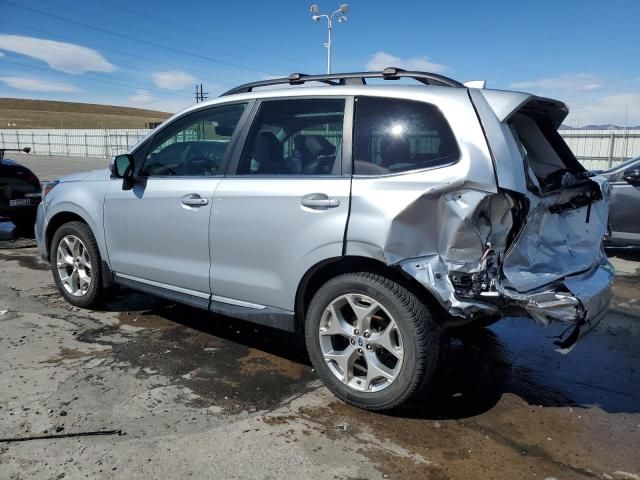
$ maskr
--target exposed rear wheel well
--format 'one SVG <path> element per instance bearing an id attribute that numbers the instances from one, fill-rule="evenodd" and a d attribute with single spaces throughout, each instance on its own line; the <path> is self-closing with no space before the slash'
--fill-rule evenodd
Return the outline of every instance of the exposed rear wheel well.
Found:
<path id="1" fill-rule="evenodd" d="M 440 305 L 430 292 L 414 279 L 398 268 L 389 266 L 379 261 L 367 257 L 351 256 L 345 256 L 327 260 L 316 265 L 307 271 L 300 283 L 296 295 L 295 311 L 296 317 L 296 330 L 300 332 L 304 331 L 305 316 L 310 303 L 316 291 L 325 283 L 332 278 L 345 273 L 366 272 L 374 273 L 385 277 L 401 285 L 412 293 L 429 307 L 436 320 L 446 314 Z"/>
<path id="2" fill-rule="evenodd" d="M 68 222 L 75 221 L 79 221 L 86 224 L 85 220 L 77 214 L 69 212 L 62 212 L 55 215 L 49 222 L 47 226 L 46 235 L 46 249 L 48 257 L 50 253 L 51 242 L 55 233 L 59 227 Z"/>

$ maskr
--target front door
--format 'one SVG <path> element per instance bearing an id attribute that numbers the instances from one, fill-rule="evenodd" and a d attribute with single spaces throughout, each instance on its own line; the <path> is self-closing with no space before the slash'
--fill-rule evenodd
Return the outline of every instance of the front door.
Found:
<path id="1" fill-rule="evenodd" d="M 104 222 L 106 241 L 111 268 L 116 276 L 208 300 L 210 293 L 209 275 L 210 261 L 209 225 L 214 193 L 223 175 L 229 146 L 235 129 L 245 108 L 245 104 L 234 104 L 205 109 L 176 120 L 155 135 L 140 167 L 137 181 L 130 190 L 123 190 L 121 180 L 113 179 L 105 197 Z"/>
<path id="2" fill-rule="evenodd" d="M 269 306 L 292 312 L 298 283 L 306 270 L 323 259 L 341 256 L 349 207 L 350 187 L 350 172 L 343 170 L 343 158 L 350 155 L 350 148 L 343 147 L 351 137 L 347 132 L 343 135 L 345 115 L 345 98 L 314 98 L 262 101 L 236 161 L 237 171 L 222 180 L 215 193 L 211 235 L 213 304 L 220 302 L 237 306 L 258 309 Z"/>

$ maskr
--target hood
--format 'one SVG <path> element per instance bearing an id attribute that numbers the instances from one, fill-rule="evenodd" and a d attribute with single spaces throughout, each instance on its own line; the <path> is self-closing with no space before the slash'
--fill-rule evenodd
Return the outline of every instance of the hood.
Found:
<path id="1" fill-rule="evenodd" d="M 109 179 L 111 174 L 109 168 L 107 168 L 75 173 L 64 176 L 58 179 L 59 182 L 64 182 L 91 181 L 104 181 Z"/>

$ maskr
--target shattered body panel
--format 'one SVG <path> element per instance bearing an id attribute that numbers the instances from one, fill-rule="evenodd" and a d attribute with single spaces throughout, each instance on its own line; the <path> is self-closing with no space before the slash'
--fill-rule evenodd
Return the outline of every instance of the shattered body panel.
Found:
<path id="1" fill-rule="evenodd" d="M 424 286 L 451 316 L 450 324 L 468 323 L 495 314 L 519 313 L 535 319 L 544 325 L 554 321 L 566 323 L 572 332 L 556 342 L 560 352 L 568 352 L 581 337 L 601 319 L 610 302 L 613 272 L 602 247 L 608 219 L 608 186 L 603 179 L 588 176 L 580 166 L 564 173 L 555 191 L 545 191 L 548 186 L 539 178 L 542 173 L 558 173 L 553 161 L 530 164 L 524 148 L 508 123 L 511 114 L 527 107 L 556 127 L 568 112 L 562 103 L 528 95 L 494 91 L 488 93 L 470 89 L 468 101 L 476 125 L 467 121 L 464 128 L 454 129 L 461 152 L 460 160 L 452 165 L 407 174 L 378 177 L 353 176 L 352 205 L 347 234 L 346 253 L 376 258 L 401 270 Z M 444 105 L 440 107 L 453 126 L 460 123 L 451 114 Z"/>

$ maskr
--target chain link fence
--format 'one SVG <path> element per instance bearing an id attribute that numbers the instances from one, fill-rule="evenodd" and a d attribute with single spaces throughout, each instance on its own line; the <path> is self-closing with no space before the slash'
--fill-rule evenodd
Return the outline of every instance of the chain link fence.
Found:
<path id="1" fill-rule="evenodd" d="M 127 152 L 153 130 L 147 129 L 0 129 L 0 148 L 16 148 L 31 147 L 33 154 L 87 157 L 108 157 Z M 604 169 L 609 168 L 628 158 L 640 156 L 640 130 L 559 130 L 561 134 L 575 155 L 587 169 Z"/>

